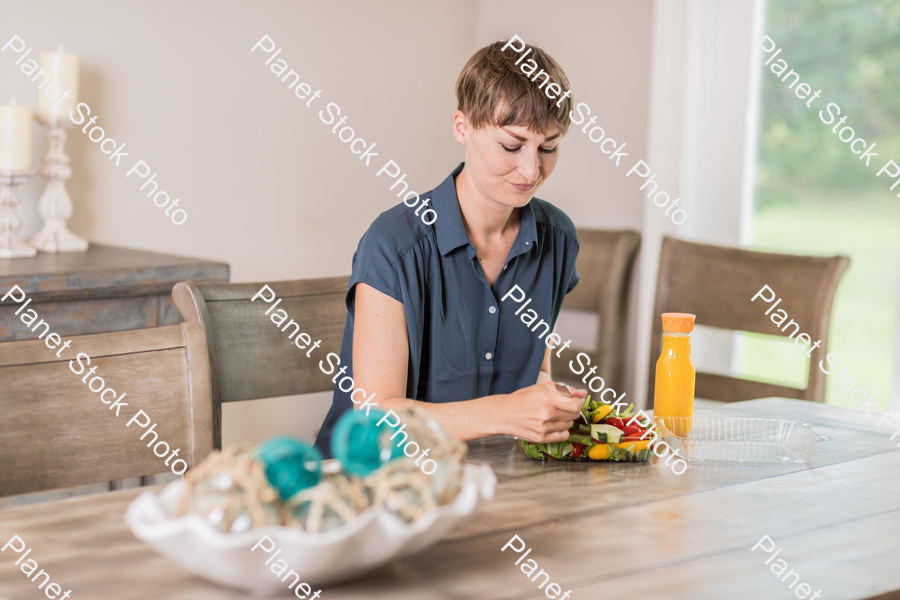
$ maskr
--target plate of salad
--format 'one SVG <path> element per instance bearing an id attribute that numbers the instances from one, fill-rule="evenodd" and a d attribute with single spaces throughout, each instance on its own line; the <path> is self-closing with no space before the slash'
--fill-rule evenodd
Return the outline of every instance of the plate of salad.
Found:
<path id="1" fill-rule="evenodd" d="M 632 421 L 635 411 L 633 402 L 625 411 L 614 410 L 610 405 L 593 401 L 587 396 L 582 407 L 580 417 L 569 430 L 569 438 L 565 442 L 537 443 L 519 440 L 520 445 L 526 455 L 537 460 L 595 461 L 649 461 L 652 452 L 654 435 L 649 431 L 653 426 L 652 422 L 642 415 Z"/>

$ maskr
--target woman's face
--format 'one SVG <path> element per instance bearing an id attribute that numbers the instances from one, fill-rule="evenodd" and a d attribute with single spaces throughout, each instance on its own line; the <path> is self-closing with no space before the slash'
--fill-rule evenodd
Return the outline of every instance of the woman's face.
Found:
<path id="1" fill-rule="evenodd" d="M 473 184 L 484 197 L 507 207 L 521 207 L 527 204 L 541 186 L 554 171 L 560 152 L 559 144 L 561 137 L 557 126 L 545 133 L 537 133 L 524 126 L 516 125 L 500 127 L 489 125 L 473 130 L 462 111 L 456 111 L 454 118 L 454 135 L 460 143 L 466 146 L 466 169 Z"/>

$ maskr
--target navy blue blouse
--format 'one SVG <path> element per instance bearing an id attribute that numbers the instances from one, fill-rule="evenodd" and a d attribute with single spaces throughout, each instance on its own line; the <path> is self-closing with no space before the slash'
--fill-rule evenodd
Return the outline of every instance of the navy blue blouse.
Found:
<path id="1" fill-rule="evenodd" d="M 421 197 L 430 199 L 438 220 L 426 226 L 413 210 L 402 203 L 380 214 L 360 241 L 353 258 L 352 273 L 346 298 L 348 312 L 340 354 L 341 366 L 348 365 L 347 375 L 352 376 L 355 284 L 362 282 L 404 304 L 408 332 L 409 360 L 406 397 L 429 402 L 452 402 L 512 392 L 536 383 L 547 346 L 539 336 L 548 328 L 538 322 L 544 319 L 552 332 L 564 298 L 580 280 L 575 266 L 579 246 L 574 225 L 567 215 L 546 201 L 534 198 L 520 210 L 519 232 L 493 288 L 488 283 L 463 225 L 454 180 L 464 167 L 462 162 L 439 186 Z M 315 443 L 329 457 L 331 432 L 338 418 L 353 406 L 349 393 L 335 387 L 332 405 Z M 501 299 L 516 285 L 525 293 L 525 301 L 518 291 L 501 303 Z"/>

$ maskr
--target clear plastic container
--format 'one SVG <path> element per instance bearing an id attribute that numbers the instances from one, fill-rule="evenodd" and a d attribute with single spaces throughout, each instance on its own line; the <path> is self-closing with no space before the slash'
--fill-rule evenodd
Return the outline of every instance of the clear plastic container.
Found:
<path id="1" fill-rule="evenodd" d="M 809 463 L 815 452 L 818 443 L 827 439 L 816 434 L 805 424 L 783 420 L 725 417 L 665 417 L 653 418 L 665 436 L 666 444 L 676 439 L 682 452 L 688 460 L 701 460 L 774 463 Z M 685 435 L 676 435 L 672 432 L 690 432 Z"/>

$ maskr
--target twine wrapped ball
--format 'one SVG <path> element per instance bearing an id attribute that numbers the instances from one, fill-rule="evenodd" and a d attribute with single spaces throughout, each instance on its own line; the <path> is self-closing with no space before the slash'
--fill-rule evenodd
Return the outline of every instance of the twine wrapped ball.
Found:
<path id="1" fill-rule="evenodd" d="M 185 475 L 188 490 L 180 499 L 174 516 L 190 513 L 198 514 L 220 531 L 238 533 L 266 525 L 281 524 L 314 533 L 336 529 L 348 523 L 369 507 L 382 507 L 407 523 L 412 523 L 437 506 L 452 503 L 459 493 L 468 447 L 449 434 L 421 408 L 409 407 L 394 412 L 406 426 L 397 442 L 389 438 L 396 434 L 391 427 L 375 425 L 380 416 L 367 416 L 362 413 L 347 413 L 345 425 L 339 423 L 335 433 L 342 431 L 338 454 L 342 460 L 340 471 L 322 475 L 320 454 L 307 444 L 288 438 L 273 438 L 256 448 L 251 444 L 233 445 L 221 452 L 214 451 L 201 463 Z M 398 449 L 416 443 L 422 454 L 414 460 Z"/>
<path id="2" fill-rule="evenodd" d="M 180 499 L 174 516 L 190 513 L 198 514 L 220 531 L 238 533 L 266 525 L 279 523 L 279 497 L 277 492 L 269 483 L 266 477 L 264 465 L 255 458 L 253 444 L 238 444 L 221 451 L 214 451 L 200 464 L 185 475 L 188 490 Z"/>
<path id="3" fill-rule="evenodd" d="M 436 498 L 430 487 L 429 476 L 424 474 L 411 460 L 397 459 L 374 472 L 365 479 L 365 484 L 374 506 L 382 506 L 407 523 L 413 522 L 437 505 Z"/>
<path id="4" fill-rule="evenodd" d="M 300 491 L 285 502 L 281 510 L 281 522 L 285 525 L 299 528 L 311 533 L 327 531 L 337 528 L 349 522 L 370 505 L 369 499 L 365 487 L 360 479 L 341 473 L 326 475 L 316 486 Z"/>
<path id="5" fill-rule="evenodd" d="M 438 504 L 447 504 L 452 502 L 459 492 L 468 450 L 467 446 L 448 432 L 424 410 L 415 406 L 396 411 L 407 425 L 407 430 L 410 434 L 410 440 L 416 441 L 422 449 L 430 449 L 429 458 L 436 462 L 437 467 L 431 475 L 426 475 L 430 482 L 430 488 Z M 419 471 L 425 474 L 420 462 Z"/>
<path id="6" fill-rule="evenodd" d="M 382 506 L 406 522 L 412 522 L 437 505 L 451 503 L 459 492 L 467 450 L 467 446 L 449 434 L 423 410 L 417 407 L 397 409 L 396 413 L 406 426 L 405 431 L 410 437 L 400 440 L 400 444 L 416 443 L 420 449 L 429 451 L 428 458 L 435 461 L 436 466 L 430 474 L 425 474 L 421 457 L 417 460 L 404 456 L 394 459 L 366 477 L 365 482 L 374 506 Z"/>

